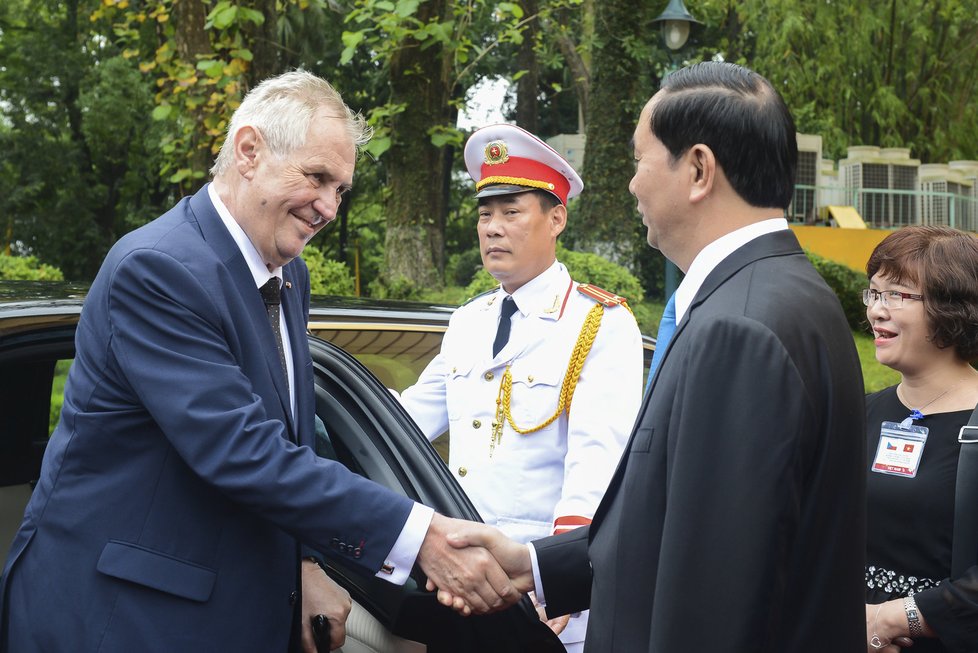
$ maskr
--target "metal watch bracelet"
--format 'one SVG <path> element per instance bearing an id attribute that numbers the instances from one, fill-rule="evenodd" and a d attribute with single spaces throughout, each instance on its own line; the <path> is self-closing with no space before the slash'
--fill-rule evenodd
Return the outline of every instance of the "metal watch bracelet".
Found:
<path id="1" fill-rule="evenodd" d="M 909 628 L 910 637 L 919 637 L 923 635 L 922 625 L 919 616 L 919 611 L 915 601 L 914 597 L 911 595 L 904 598 L 904 606 Z"/>

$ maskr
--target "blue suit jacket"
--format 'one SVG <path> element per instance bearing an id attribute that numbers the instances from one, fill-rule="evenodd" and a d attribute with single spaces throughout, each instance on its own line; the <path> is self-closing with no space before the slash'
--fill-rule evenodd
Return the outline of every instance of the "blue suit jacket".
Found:
<path id="1" fill-rule="evenodd" d="M 314 419 L 312 363 L 306 341 L 309 289 L 308 270 L 299 258 L 284 267 L 283 303 L 295 365 L 296 422 L 290 418 L 284 377 L 263 303 L 246 263 L 203 189 L 155 221 L 123 237 L 108 254 L 86 300 L 76 335 L 76 357 L 68 377 L 61 421 L 50 440 L 37 485 L 0 581 L 0 613 L 4 620 L 0 642 L 10 651 L 284 651 L 288 641 L 297 577 L 299 542 L 348 557 L 370 575 L 378 571 L 407 519 L 412 503 L 313 454 Z"/>

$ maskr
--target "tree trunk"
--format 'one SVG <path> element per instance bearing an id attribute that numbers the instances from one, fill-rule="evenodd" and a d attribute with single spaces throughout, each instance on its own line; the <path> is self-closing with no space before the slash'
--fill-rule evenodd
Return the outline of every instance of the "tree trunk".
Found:
<path id="1" fill-rule="evenodd" d="M 517 58 L 517 68 L 524 73 L 517 82 L 516 124 L 536 135 L 538 127 L 539 68 L 535 48 L 539 27 L 538 20 L 534 19 L 528 23 L 522 34 L 524 40 L 520 45 Z M 534 16 L 538 13 L 537 0 L 522 0 L 522 5 L 525 15 Z"/>
<path id="2" fill-rule="evenodd" d="M 592 78 L 597 81 L 590 87 L 586 120 L 586 146 L 583 170 L 585 189 L 576 208 L 573 238 L 579 249 L 594 251 L 616 262 L 632 267 L 637 253 L 643 252 L 641 240 L 636 239 L 637 218 L 634 200 L 626 189 L 633 173 L 633 163 L 626 152 L 641 108 L 647 99 L 648 89 L 637 90 L 636 83 L 641 77 L 639 63 L 627 51 L 625 44 L 629 39 L 641 39 L 642 19 L 633 2 L 626 0 L 605 0 L 595 5 L 595 47 L 592 54 Z"/>
<path id="3" fill-rule="evenodd" d="M 174 40 L 178 54 L 183 61 L 194 63 L 198 60 L 199 56 L 213 53 L 209 37 L 204 28 L 208 11 L 201 0 L 175 0 L 173 6 Z M 192 159 L 187 162 L 191 170 L 208 171 L 213 162 L 210 152 L 204 147 L 192 147 Z M 207 107 L 201 104 L 190 118 L 202 125 Z M 193 183 L 190 192 L 194 192 L 206 182 L 206 177 Z M 197 142 L 203 137 L 202 130 L 197 130 L 192 137 Z"/>
<path id="4" fill-rule="evenodd" d="M 265 79 L 281 72 L 281 52 L 277 42 L 277 29 L 279 17 L 275 0 L 261 0 L 255 3 L 254 8 L 262 12 L 265 20 L 262 24 L 253 27 L 249 47 L 253 55 L 248 74 L 249 81 L 253 87 Z"/>
<path id="5" fill-rule="evenodd" d="M 406 108 L 393 120 L 392 141 L 387 163 L 390 190 L 385 247 L 385 271 L 382 276 L 384 284 L 395 295 L 404 296 L 422 288 L 441 288 L 444 265 L 444 234 L 447 205 L 443 181 L 448 172 L 442 150 L 432 144 L 428 131 L 431 125 L 449 125 L 450 63 L 440 45 L 423 50 L 416 40 L 409 38 L 392 58 L 390 66 L 392 103 L 404 103 Z M 421 4 L 415 17 L 424 23 L 434 20 L 442 20 L 447 11 L 447 0 L 433 0 Z"/>

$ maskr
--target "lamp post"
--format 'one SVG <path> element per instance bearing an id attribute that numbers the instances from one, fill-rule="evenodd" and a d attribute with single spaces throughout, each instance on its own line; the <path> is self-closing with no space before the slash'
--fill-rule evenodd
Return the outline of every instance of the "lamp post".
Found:
<path id="1" fill-rule="evenodd" d="M 663 12 L 651 22 L 661 24 L 663 40 L 670 53 L 671 67 L 666 73 L 665 77 L 678 67 L 676 60 L 677 53 L 687 42 L 692 24 L 702 24 L 692 16 L 684 4 L 682 0 L 670 0 Z M 665 295 L 667 299 L 674 293 L 678 285 L 678 270 L 675 264 L 666 259 L 665 264 Z"/>
<path id="2" fill-rule="evenodd" d="M 664 11 L 651 22 L 661 24 L 663 39 L 667 48 L 673 51 L 680 50 L 687 41 L 692 24 L 702 24 L 689 13 L 682 0 L 670 0 Z"/>

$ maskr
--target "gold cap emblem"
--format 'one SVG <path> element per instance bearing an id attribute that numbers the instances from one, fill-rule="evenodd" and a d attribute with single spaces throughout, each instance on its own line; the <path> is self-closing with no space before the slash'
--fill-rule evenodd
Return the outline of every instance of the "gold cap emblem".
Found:
<path id="1" fill-rule="evenodd" d="M 494 165 L 506 163 L 509 159 L 507 147 L 505 142 L 501 140 L 490 141 L 486 146 L 484 151 L 485 155 L 484 160 L 487 165 Z"/>

